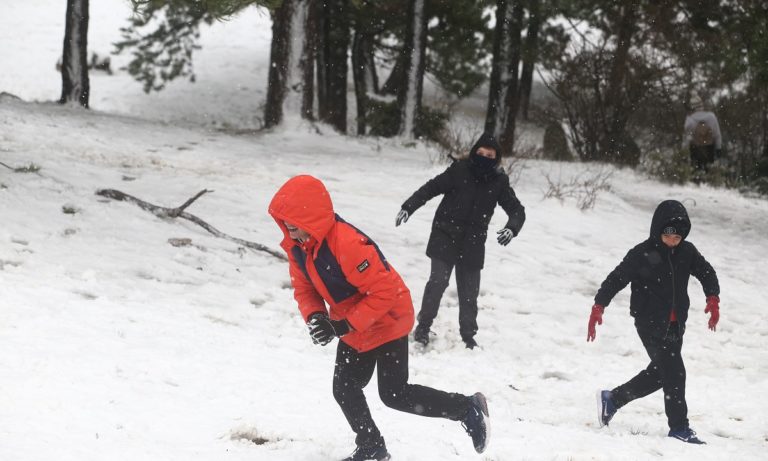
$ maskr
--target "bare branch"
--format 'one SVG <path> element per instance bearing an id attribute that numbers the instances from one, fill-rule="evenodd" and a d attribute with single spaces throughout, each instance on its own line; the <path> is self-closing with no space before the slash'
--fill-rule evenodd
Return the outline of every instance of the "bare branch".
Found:
<path id="1" fill-rule="evenodd" d="M 272 249 L 264 245 L 234 237 L 220 231 L 207 223 L 198 217 L 182 210 L 208 191 L 204 190 L 200 192 L 181 206 L 177 208 L 168 208 L 155 205 L 120 191 L 112 189 L 101 189 L 96 191 L 96 195 L 119 201 L 123 201 L 132 203 L 149 212 L 161 218 L 182 218 L 192 222 L 202 227 L 215 236 L 238 244 L 251 249 L 265 252 L 283 261 L 287 261 L 287 257 L 283 253 Z"/>

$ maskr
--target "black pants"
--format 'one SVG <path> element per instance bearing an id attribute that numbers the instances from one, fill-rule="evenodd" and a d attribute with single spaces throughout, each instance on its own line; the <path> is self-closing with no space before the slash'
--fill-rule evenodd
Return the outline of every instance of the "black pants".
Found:
<path id="1" fill-rule="evenodd" d="M 477 322 L 478 309 L 477 304 L 480 282 L 480 269 L 469 269 L 457 263 L 456 267 L 456 281 L 459 300 L 459 320 L 460 334 L 464 340 L 474 337 L 478 329 Z M 442 297 L 448 285 L 454 265 L 438 259 L 431 258 L 431 271 L 429 279 L 425 287 L 421 309 L 417 317 L 419 324 L 424 328 L 429 328 L 437 315 Z"/>
<path id="2" fill-rule="evenodd" d="M 694 169 L 705 172 L 709 170 L 710 165 L 715 162 L 715 146 L 713 145 L 698 146 L 691 144 L 689 147 L 691 162 Z"/>
<path id="3" fill-rule="evenodd" d="M 679 429 L 688 427 L 687 414 L 688 410 L 685 396 L 686 372 L 681 353 L 683 334 L 677 329 L 677 323 L 672 323 L 665 336 L 638 328 L 638 334 L 651 360 L 647 368 L 626 383 L 619 386 L 613 390 L 613 399 L 617 407 L 622 407 L 633 400 L 644 397 L 660 389 L 664 392 L 665 411 L 670 429 Z"/>
<path id="4" fill-rule="evenodd" d="M 367 385 L 373 375 L 374 367 L 378 370 L 378 385 L 379 395 L 383 403 L 393 409 L 419 415 L 459 420 L 463 418 L 469 408 L 469 397 L 456 393 L 449 393 L 420 385 L 408 384 L 408 335 L 367 352 L 361 353 L 339 340 L 337 351 L 333 383 L 333 394 L 353 431 L 357 434 L 355 443 L 359 446 L 376 443 L 381 437 L 380 433 L 373 420 L 362 389 Z"/>

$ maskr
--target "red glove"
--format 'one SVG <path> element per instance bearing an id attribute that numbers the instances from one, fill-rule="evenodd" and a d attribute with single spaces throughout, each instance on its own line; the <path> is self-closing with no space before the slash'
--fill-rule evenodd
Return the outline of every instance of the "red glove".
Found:
<path id="1" fill-rule="evenodd" d="M 604 310 L 604 306 L 595 303 L 592 307 L 588 325 L 588 332 L 587 341 L 594 341 L 596 336 L 596 324 L 602 324 L 602 317 Z"/>
<path id="2" fill-rule="evenodd" d="M 710 313 L 710 318 L 708 324 L 710 330 L 716 331 L 716 327 L 719 320 L 719 297 L 715 295 L 711 295 L 706 298 L 706 304 L 705 313 Z"/>

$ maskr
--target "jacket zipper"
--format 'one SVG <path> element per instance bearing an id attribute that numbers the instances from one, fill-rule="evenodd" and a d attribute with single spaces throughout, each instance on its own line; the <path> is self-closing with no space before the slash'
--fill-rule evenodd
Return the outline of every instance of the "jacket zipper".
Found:
<path id="1" fill-rule="evenodd" d="M 674 248 L 671 248 L 668 255 L 668 259 L 672 280 L 672 311 L 674 311 L 676 307 L 675 278 L 674 268 L 672 260 L 672 256 L 674 253 Z M 664 338 L 668 337 L 669 330 L 671 326 L 671 322 L 669 322 L 669 316 L 667 316 L 668 327 L 665 334 Z M 678 334 L 679 332 L 679 325 L 680 325 L 678 320 Z"/>

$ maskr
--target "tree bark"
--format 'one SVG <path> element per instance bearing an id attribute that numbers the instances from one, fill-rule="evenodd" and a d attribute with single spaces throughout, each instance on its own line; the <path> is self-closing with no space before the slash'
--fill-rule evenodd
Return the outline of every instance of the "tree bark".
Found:
<path id="1" fill-rule="evenodd" d="M 310 42 L 314 36 L 313 15 L 311 5 L 313 0 L 286 0 L 273 12 L 273 35 L 271 45 L 270 64 L 265 112 L 265 127 L 269 128 L 281 124 L 286 114 L 295 113 L 306 119 L 312 119 L 313 115 L 314 76 L 313 47 Z"/>
<path id="2" fill-rule="evenodd" d="M 497 0 L 496 23 L 494 37 L 492 67 L 485 126 L 485 132 L 493 134 L 498 140 L 503 135 L 508 124 L 508 118 L 510 114 L 508 103 L 516 101 L 520 39 L 520 31 L 519 18 L 522 14 L 522 8 L 518 1 L 506 0 Z M 514 94 L 510 97 L 510 92 Z M 501 146 L 507 150 L 506 146 Z M 515 114 L 512 112 L 513 119 Z"/>
<path id="3" fill-rule="evenodd" d="M 540 0 L 529 0 L 529 16 L 527 28 L 525 44 L 523 48 L 523 60 L 520 81 L 519 91 L 520 111 L 519 113 L 523 120 L 529 120 L 529 111 L 534 67 L 538 59 L 538 47 L 539 33 L 541 22 Z"/>
<path id="4" fill-rule="evenodd" d="M 366 135 L 367 124 L 366 121 L 368 106 L 368 93 L 376 93 L 378 90 L 378 81 L 373 58 L 372 38 L 365 29 L 365 26 L 358 25 L 355 31 L 352 46 L 352 69 L 356 100 L 357 114 L 357 135 Z"/>
<path id="5" fill-rule="evenodd" d="M 637 5 L 631 1 L 623 5 L 621 16 L 618 26 L 617 41 L 616 49 L 611 64 L 611 68 L 608 80 L 605 103 L 607 119 L 605 123 L 605 138 L 603 142 L 603 153 L 611 160 L 621 160 L 622 152 L 621 142 L 623 138 L 629 111 L 623 102 L 622 90 L 625 86 L 632 37 L 636 28 Z"/>
<path id="6" fill-rule="evenodd" d="M 67 0 L 67 3 L 61 72 L 62 76 L 62 91 L 59 103 L 75 103 L 88 109 L 90 86 L 89 81 L 87 55 L 87 40 L 89 17 L 89 0 Z"/>
<path id="7" fill-rule="evenodd" d="M 503 151 L 509 154 L 513 152 L 514 141 L 515 121 L 518 104 L 518 69 L 520 58 L 520 31 L 523 12 L 522 4 L 518 1 L 504 0 L 497 0 L 496 27 L 494 36 L 493 57 L 491 78 L 488 103 L 486 115 L 485 131 L 492 134 L 498 139 Z"/>
<path id="8" fill-rule="evenodd" d="M 423 87 L 423 79 L 425 67 L 427 20 L 425 9 L 425 0 L 410 0 L 409 5 L 409 11 L 406 32 L 405 49 L 407 68 L 405 81 L 398 94 L 398 105 L 401 115 L 399 135 L 413 139 L 416 135 L 417 119 L 421 111 L 421 102 Z"/>
<path id="9" fill-rule="evenodd" d="M 318 51 L 318 113 L 319 119 L 330 124 L 341 133 L 346 133 L 347 117 L 347 100 L 346 96 L 348 67 L 348 50 L 350 42 L 350 27 L 348 15 L 348 0 L 325 0 L 319 8 L 318 28 L 321 46 Z"/>
<path id="10" fill-rule="evenodd" d="M 511 39 L 509 79 L 509 87 L 506 93 L 506 111 L 505 122 L 498 138 L 501 149 L 509 155 L 514 152 L 514 144 L 515 138 L 516 120 L 519 107 L 518 89 L 519 83 L 519 68 L 521 52 L 521 26 L 524 13 L 522 3 L 516 0 L 513 10 L 513 21 L 510 30 Z"/>

